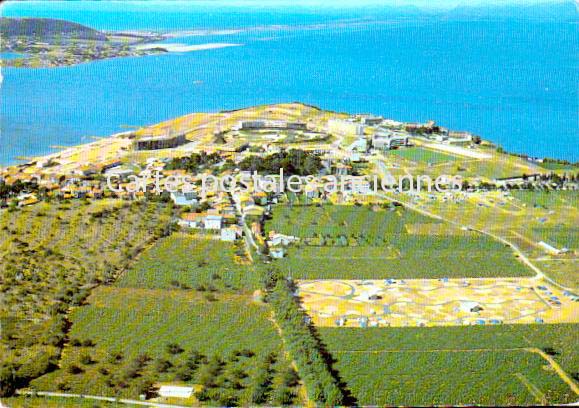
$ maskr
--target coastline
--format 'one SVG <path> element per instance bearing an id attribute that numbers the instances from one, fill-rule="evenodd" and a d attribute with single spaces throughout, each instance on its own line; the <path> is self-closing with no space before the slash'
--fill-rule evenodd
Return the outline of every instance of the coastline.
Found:
<path id="1" fill-rule="evenodd" d="M 149 43 L 135 46 L 135 49 L 140 50 L 148 50 L 163 49 L 169 53 L 173 53 L 190 52 L 223 48 L 232 47 L 242 46 L 244 44 L 232 43 L 210 43 L 194 45 L 189 45 L 181 43 Z"/>

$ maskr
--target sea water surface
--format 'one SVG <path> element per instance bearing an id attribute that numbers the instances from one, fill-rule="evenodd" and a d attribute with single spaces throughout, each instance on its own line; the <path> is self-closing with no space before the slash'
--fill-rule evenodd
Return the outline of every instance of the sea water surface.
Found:
<path id="1" fill-rule="evenodd" d="M 579 36 L 576 24 L 569 22 L 495 21 L 462 21 L 432 17 L 412 17 L 378 9 L 284 9 L 280 11 L 226 7 L 196 6 L 166 3 L 162 10 L 143 9 L 131 2 L 56 2 L 12 2 L 2 9 L 2 16 L 30 16 L 62 18 L 105 30 L 209 30 L 201 35 L 174 38 L 169 41 L 186 44 L 237 43 L 243 46 L 136 58 L 123 58 L 91 62 L 76 66 L 45 69 L 2 68 L 3 81 L 0 93 L 0 164 L 15 163 L 15 157 L 51 153 L 51 145 L 71 145 L 91 141 L 90 136 L 103 136 L 193 112 L 233 109 L 259 104 L 298 101 L 337 111 L 374 113 L 402 121 L 424 121 L 430 119 L 450 128 L 471 131 L 495 142 L 509 150 L 537 156 L 579 160 L 578 105 L 578 66 Z"/>

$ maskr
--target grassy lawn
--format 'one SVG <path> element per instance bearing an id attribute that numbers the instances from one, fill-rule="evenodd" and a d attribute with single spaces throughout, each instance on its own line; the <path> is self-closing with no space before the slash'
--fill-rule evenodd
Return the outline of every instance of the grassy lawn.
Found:
<path id="1" fill-rule="evenodd" d="M 159 241 L 156 245 L 148 249 L 121 277 L 116 284 L 121 287 L 173 289 L 179 287 L 208 290 L 252 291 L 260 287 L 260 281 L 258 267 L 252 264 L 248 264 L 243 248 L 236 248 L 233 244 L 185 233 L 176 233 Z"/>
<path id="2" fill-rule="evenodd" d="M 451 155 L 426 149 L 417 147 L 413 148 L 403 148 L 389 151 L 388 154 L 392 154 L 414 162 L 421 163 L 439 164 L 440 163 L 457 161 L 459 159 L 455 156 Z"/>
<path id="3" fill-rule="evenodd" d="M 318 328 L 319 332 L 328 349 L 337 361 L 334 365 L 359 404 L 374 405 L 444 405 L 448 404 L 517 405 L 531 405 L 541 403 L 562 403 L 575 401 L 577 397 L 565 382 L 553 371 L 544 367 L 548 364 L 540 355 L 523 350 L 506 350 L 532 347 L 541 348 L 553 347 L 554 357 L 569 374 L 576 375 L 579 371 L 579 356 L 574 346 L 579 339 L 576 325 L 564 325 L 523 325 L 483 327 L 407 328 L 372 329 Z"/>
<path id="4" fill-rule="evenodd" d="M 510 249 L 486 236 L 474 233 L 457 234 L 450 229 L 432 228 L 431 233 L 419 234 L 409 234 L 407 228 L 422 224 L 438 225 L 439 221 L 428 218 L 413 212 L 400 209 L 393 211 L 371 211 L 369 207 L 339 206 L 306 207 L 302 206 L 280 206 L 275 208 L 273 219 L 266 223 L 266 229 L 300 237 L 300 242 L 290 247 L 287 257 L 274 262 L 286 273 L 297 279 L 370 279 L 395 278 L 488 277 L 499 276 L 510 277 L 531 275 L 531 271 L 518 261 Z"/>

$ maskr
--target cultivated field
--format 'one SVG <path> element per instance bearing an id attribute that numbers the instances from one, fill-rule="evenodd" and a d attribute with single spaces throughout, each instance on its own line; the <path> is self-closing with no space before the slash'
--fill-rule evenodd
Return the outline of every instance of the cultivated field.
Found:
<path id="1" fill-rule="evenodd" d="M 533 272 L 517 260 L 511 249 L 481 234 L 469 231 L 464 231 L 440 222 L 401 208 L 393 210 L 372 210 L 369 206 L 280 206 L 275 208 L 273 219 L 265 224 L 267 230 L 300 237 L 300 242 L 290 247 L 286 257 L 275 264 L 295 279 L 382 279 L 389 278 L 406 279 L 419 278 L 503 277 L 530 276 Z"/>
<path id="2" fill-rule="evenodd" d="M 183 233 L 175 233 L 158 241 L 138 258 L 115 285 L 95 288 L 84 306 L 76 307 L 69 316 L 72 326 L 57 370 L 32 382 L 31 387 L 44 391 L 64 391 L 72 393 L 121 397 L 136 399 L 142 394 L 155 399 L 154 390 L 162 384 L 194 386 L 194 396 L 185 399 L 158 400 L 183 405 L 277 405 L 299 402 L 298 377 L 290 366 L 282 349 L 282 341 L 271 320 L 271 311 L 259 298 L 253 299 L 253 291 L 260 286 L 257 271 L 242 252 L 237 253 L 234 246 L 206 237 Z"/>
<path id="3" fill-rule="evenodd" d="M 487 327 L 392 328 L 387 329 L 377 328 L 358 329 L 352 328 L 319 328 L 319 332 L 328 349 L 337 361 L 334 366 L 359 404 L 378 405 L 527 405 L 574 402 L 578 396 L 568 383 L 571 379 L 555 370 L 559 366 L 576 378 L 579 372 L 579 356 L 574 345 L 579 340 L 575 325 L 510 325 Z"/>
<path id="4" fill-rule="evenodd" d="M 2 261 L 0 265 L 0 315 L 2 330 L 0 345 L 3 366 L 12 373 L 10 378 L 24 385 L 29 381 L 52 369 L 57 362 L 68 330 L 67 314 L 69 307 L 82 304 L 92 288 L 97 284 L 113 280 L 135 255 L 150 242 L 166 233 L 169 227 L 171 210 L 162 204 L 130 203 L 114 200 L 104 200 L 95 203 L 81 202 L 52 204 L 44 203 L 12 211 L 2 210 L 0 218 L 0 257 Z M 9 379 L 3 376 L 2 381 Z"/>
<path id="5" fill-rule="evenodd" d="M 59 369 L 34 381 L 31 385 L 38 390 L 64 390 L 75 393 L 136 398 L 153 384 L 163 383 L 170 384 L 195 385 L 196 391 L 194 399 L 177 401 L 182 404 L 208 403 L 214 405 L 251 403 L 253 391 L 260 376 L 259 369 L 268 362 L 267 374 L 269 381 L 285 375 L 287 364 L 281 350 L 281 340 L 269 319 L 269 310 L 265 305 L 254 303 L 250 297 L 229 294 L 207 299 L 200 293 L 189 290 L 172 290 L 102 287 L 95 290 L 88 300 L 88 305 L 77 308 L 71 315 L 72 327 L 70 338 L 78 341 L 79 345 L 68 344 L 65 348 Z M 275 396 L 266 390 L 265 401 L 274 401 Z"/>
<path id="6" fill-rule="evenodd" d="M 157 289 L 189 288 L 204 291 L 222 290 L 235 291 L 251 291 L 260 288 L 260 278 L 257 265 L 251 264 L 247 257 L 244 246 L 238 247 L 232 244 L 213 239 L 207 236 L 197 236 L 186 233 L 176 233 L 159 241 L 155 246 L 147 250 L 121 277 L 116 284 L 121 287 L 127 287 Z"/>

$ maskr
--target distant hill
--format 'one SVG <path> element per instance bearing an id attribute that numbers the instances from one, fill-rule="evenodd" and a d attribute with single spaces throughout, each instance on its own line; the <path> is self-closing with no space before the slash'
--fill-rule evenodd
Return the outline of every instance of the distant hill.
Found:
<path id="1" fill-rule="evenodd" d="M 37 37 L 44 40 L 56 39 L 66 37 L 66 38 L 88 40 L 107 41 L 106 35 L 99 31 L 73 22 L 63 20 L 44 18 L 0 18 L 0 35 L 4 37 L 23 36 Z"/>
<path id="2" fill-rule="evenodd" d="M 451 19 L 460 18 L 489 19 L 508 19 L 529 20 L 552 21 L 578 21 L 578 13 L 577 8 L 573 1 L 566 1 L 564 2 L 559 2 L 536 4 L 500 5 L 496 4 L 482 5 L 466 5 L 457 7 L 445 13 L 444 16 Z"/>

